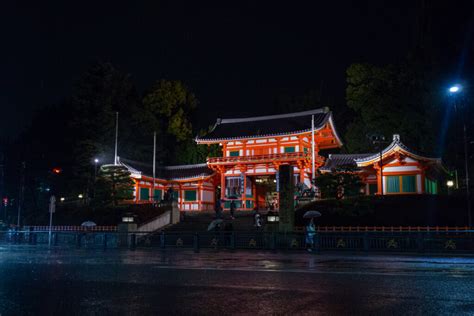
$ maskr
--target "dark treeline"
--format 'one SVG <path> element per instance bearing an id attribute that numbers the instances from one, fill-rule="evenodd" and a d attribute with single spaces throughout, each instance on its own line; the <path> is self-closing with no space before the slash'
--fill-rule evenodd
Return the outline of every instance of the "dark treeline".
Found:
<path id="1" fill-rule="evenodd" d="M 40 109 L 34 116 L 30 127 L 13 142 L 4 144 L 5 161 L 4 190 L 3 195 L 9 197 L 8 209 L 11 221 L 16 215 L 20 188 L 24 182 L 24 196 L 23 203 L 24 215 L 34 216 L 37 212 L 45 212 L 51 193 L 74 201 L 81 193 L 84 198 L 89 196 L 96 173 L 95 159 L 99 159 L 99 165 L 113 162 L 114 153 L 116 112 L 119 114 L 118 156 L 152 164 L 153 150 L 153 132 L 157 133 L 157 165 L 181 164 L 203 162 L 212 148 L 197 146 L 194 141 L 195 134 L 207 132 L 194 129 L 193 119 L 199 103 L 195 95 L 183 82 L 176 80 L 157 80 L 141 95 L 137 90 L 131 76 L 123 73 L 109 63 L 99 62 L 90 66 L 75 85 L 73 94 L 61 103 Z"/>

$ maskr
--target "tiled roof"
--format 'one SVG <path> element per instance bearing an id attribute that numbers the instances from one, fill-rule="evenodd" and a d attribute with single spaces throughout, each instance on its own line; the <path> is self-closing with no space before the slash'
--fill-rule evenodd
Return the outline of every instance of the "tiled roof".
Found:
<path id="1" fill-rule="evenodd" d="M 215 172 L 208 168 L 207 163 L 203 163 L 199 164 L 186 165 L 170 166 L 156 166 L 156 178 L 166 180 L 175 180 L 205 177 L 212 175 Z M 140 174 L 144 176 L 153 177 L 153 168 L 151 164 L 120 158 L 120 163 L 129 169 L 132 174 L 135 173 Z"/>
<path id="2" fill-rule="evenodd" d="M 389 152 L 393 150 L 397 147 L 408 153 L 410 153 L 413 157 L 414 158 L 424 160 L 430 160 L 435 161 L 440 163 L 442 159 L 438 158 L 433 158 L 427 157 L 422 154 L 410 149 L 404 144 L 401 142 L 400 137 L 398 134 L 394 134 L 392 143 L 385 148 L 382 152 L 382 156 Z M 365 157 L 361 157 L 356 159 L 355 162 L 358 163 L 362 163 L 380 159 L 380 153 L 373 153 L 375 154 L 368 155 Z"/>
<path id="3" fill-rule="evenodd" d="M 228 139 L 235 139 L 274 136 L 307 132 L 311 131 L 311 118 L 314 114 L 315 126 L 316 130 L 322 128 L 330 120 L 332 124 L 332 114 L 327 107 L 308 111 L 276 115 L 243 118 L 225 119 L 218 119 L 211 132 L 204 136 L 195 138 L 198 141 L 216 141 Z"/>
<path id="4" fill-rule="evenodd" d="M 330 154 L 326 160 L 324 165 L 319 169 L 322 171 L 330 171 L 338 167 L 345 166 L 350 166 L 357 167 L 356 161 L 354 160 L 363 158 L 374 155 L 370 153 L 367 154 Z"/>

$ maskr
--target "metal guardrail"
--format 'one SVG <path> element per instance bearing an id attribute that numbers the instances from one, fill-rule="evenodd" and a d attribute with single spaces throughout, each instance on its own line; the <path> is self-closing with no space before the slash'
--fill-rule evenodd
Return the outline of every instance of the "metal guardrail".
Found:
<path id="1" fill-rule="evenodd" d="M 64 225 L 61 225 L 57 226 L 51 226 L 51 230 L 54 231 L 87 231 L 102 232 L 117 231 L 117 226 L 115 225 L 103 226 L 80 226 Z M 47 231 L 49 230 L 49 226 L 45 225 L 41 226 L 24 226 L 23 229 L 29 231 Z"/>
<path id="2" fill-rule="evenodd" d="M 75 248 L 108 249 L 128 248 L 132 249 L 141 248 L 177 249 L 192 249 L 197 252 L 201 249 L 246 249 L 281 250 L 301 250 L 306 249 L 306 236 L 302 233 L 276 233 L 244 231 L 236 232 L 164 232 L 160 233 L 144 232 L 52 232 L 51 245 Z M 336 250 L 340 251 L 387 252 L 468 253 L 474 254 L 474 231 L 457 232 L 447 231 L 441 232 L 389 232 L 317 233 L 314 239 L 316 251 L 323 251 Z M 18 231 L 20 232 L 0 232 L 0 243 L 7 244 L 13 244 L 48 245 L 49 232 Z"/>
<path id="3" fill-rule="evenodd" d="M 326 232 L 340 232 L 344 233 L 359 232 L 462 232 L 474 230 L 474 227 L 462 226 L 317 226 L 316 229 L 319 233 Z M 304 227 L 295 227 L 296 231 L 300 232 L 304 232 Z"/>

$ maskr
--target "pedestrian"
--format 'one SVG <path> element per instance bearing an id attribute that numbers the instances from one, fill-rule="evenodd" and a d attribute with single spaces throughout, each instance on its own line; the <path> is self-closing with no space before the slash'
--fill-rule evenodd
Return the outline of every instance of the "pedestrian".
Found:
<path id="1" fill-rule="evenodd" d="M 226 223 L 224 227 L 225 241 L 226 245 L 231 246 L 232 244 L 232 236 L 234 228 L 232 223 Z"/>
<path id="2" fill-rule="evenodd" d="M 314 245 L 314 238 L 316 234 L 316 231 L 313 219 L 312 217 L 310 221 L 308 224 L 305 228 L 306 236 L 306 244 L 308 252 L 312 252 Z"/>
<path id="3" fill-rule="evenodd" d="M 261 220 L 261 216 L 259 212 L 257 211 L 259 210 L 257 210 L 254 216 L 254 225 L 257 229 L 258 230 L 260 229 L 262 225 Z"/>
<path id="4" fill-rule="evenodd" d="M 231 219 L 235 219 L 234 214 L 235 216 L 235 211 L 236 207 L 235 200 L 231 200 L 230 207 L 230 213 Z"/>
<path id="5" fill-rule="evenodd" d="M 215 215 L 216 219 L 221 218 L 222 212 L 222 202 L 220 198 L 219 197 L 216 201 L 215 210 Z"/>

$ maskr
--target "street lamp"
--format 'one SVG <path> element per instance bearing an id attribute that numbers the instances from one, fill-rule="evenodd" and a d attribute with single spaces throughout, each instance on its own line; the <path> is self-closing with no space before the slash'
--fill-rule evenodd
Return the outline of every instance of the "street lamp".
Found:
<path id="1" fill-rule="evenodd" d="M 448 180 L 446 184 L 449 188 L 452 188 L 454 185 L 454 181 L 452 180 Z"/>
<path id="2" fill-rule="evenodd" d="M 97 174 L 97 168 L 99 161 L 98 157 L 97 159 L 96 157 L 94 160 L 94 181 L 95 181 Z"/>
<path id="3" fill-rule="evenodd" d="M 449 92 L 451 93 L 455 93 L 460 92 L 461 88 L 462 87 L 458 84 L 454 85 L 449 88 Z"/>
<path id="4" fill-rule="evenodd" d="M 468 156 L 468 146 L 466 126 L 465 122 L 464 115 L 461 115 L 462 119 L 463 129 L 464 153 L 465 173 L 466 197 L 468 221 L 469 228 L 472 226 L 471 207 L 470 195 L 469 180 Z M 450 95 L 454 97 L 454 106 L 456 114 L 458 106 L 457 101 L 457 96 L 462 90 L 462 85 L 456 84 L 449 88 Z"/>

